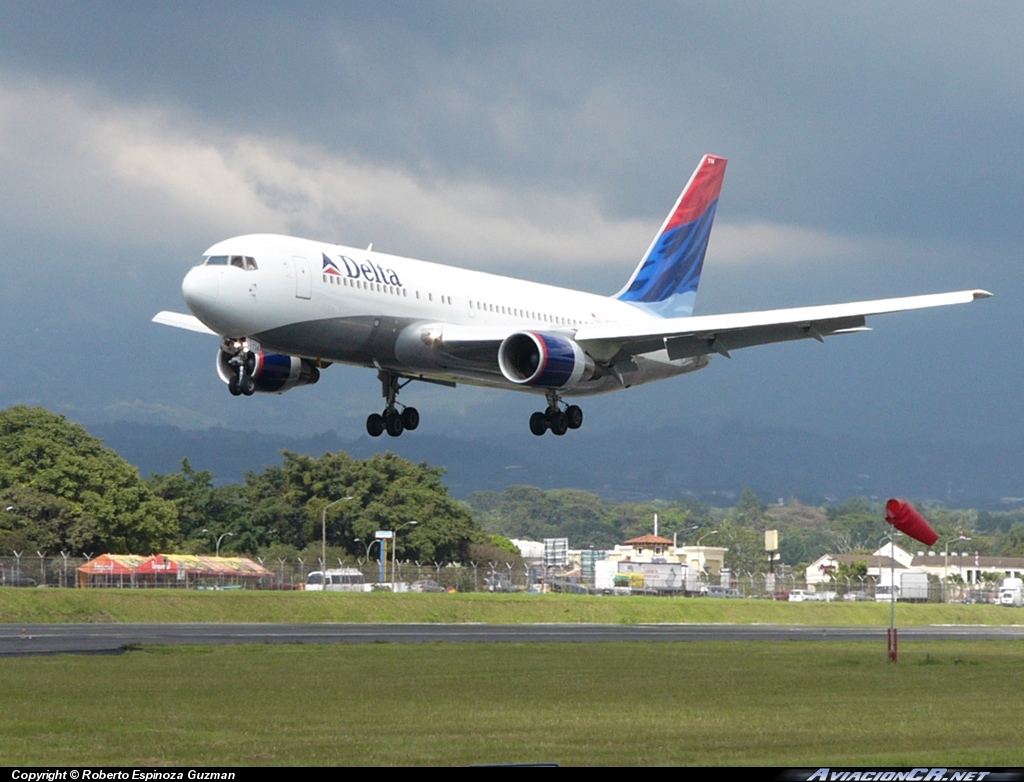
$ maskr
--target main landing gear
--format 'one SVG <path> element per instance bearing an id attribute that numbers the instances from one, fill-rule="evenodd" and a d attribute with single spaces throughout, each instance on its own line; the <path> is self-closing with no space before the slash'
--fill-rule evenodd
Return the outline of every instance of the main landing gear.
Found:
<path id="1" fill-rule="evenodd" d="M 228 382 L 229 392 L 234 396 L 243 395 L 250 396 L 255 392 L 256 386 L 253 376 L 256 366 L 256 353 L 250 349 L 247 341 L 225 341 L 224 351 L 234 353 L 227 362 L 233 373 Z"/>
<path id="2" fill-rule="evenodd" d="M 536 412 L 531 415 L 529 423 L 530 431 L 537 436 L 541 436 L 550 429 L 557 436 L 563 436 L 568 429 L 578 429 L 582 426 L 583 418 L 582 409 L 576 405 L 568 405 L 564 411 L 560 408 L 561 401 L 556 391 L 550 389 L 547 393 L 548 408 L 543 412 Z"/>
<path id="3" fill-rule="evenodd" d="M 418 411 L 413 407 L 407 407 L 397 402 L 397 396 L 401 388 L 412 381 L 408 378 L 404 383 L 400 382 L 400 377 L 394 373 L 382 370 L 377 374 L 382 384 L 382 394 L 386 401 L 386 407 L 381 414 L 373 413 L 367 418 L 366 427 L 368 434 L 372 437 L 379 437 L 385 430 L 391 437 L 399 437 L 405 430 L 412 431 L 418 427 L 420 420 Z M 403 407 L 400 412 L 395 406 Z"/>

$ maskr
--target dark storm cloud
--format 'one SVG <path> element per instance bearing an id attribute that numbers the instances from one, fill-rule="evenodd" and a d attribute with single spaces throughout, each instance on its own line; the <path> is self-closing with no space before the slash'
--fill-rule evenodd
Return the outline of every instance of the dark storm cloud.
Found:
<path id="1" fill-rule="evenodd" d="M 645 217 L 661 205 L 704 150 L 733 157 L 731 208 L 740 216 L 827 226 L 838 231 L 957 235 L 963 225 L 1019 239 L 1019 189 L 1023 144 L 1019 132 L 1024 83 L 1016 33 L 1024 17 L 1017 4 L 986 4 L 983 13 L 965 4 L 823 6 L 819 4 L 474 4 L 313 4 L 151 8 L 130 3 L 9 6 L 0 47 L 0 64 L 34 73 L 96 82 L 123 100 L 171 100 L 226 127 L 286 135 L 379 162 L 400 163 L 416 173 L 504 181 L 590 182 L 620 214 Z"/>
<path id="2" fill-rule="evenodd" d="M 702 153 L 715 151 L 731 160 L 697 309 L 717 312 L 983 286 L 999 295 L 966 313 L 945 311 L 883 320 L 877 333 L 828 344 L 756 349 L 688 378 L 592 402 L 592 420 L 715 422 L 733 416 L 831 429 L 909 427 L 930 435 L 955 430 L 1007 436 L 1020 418 L 1019 321 L 1022 193 L 1024 62 L 1019 54 L 1020 5 L 751 3 L 247 4 L 48 3 L 7 5 L 0 14 L 0 251 L 11 266 L 0 324 L 19 353 L 16 373 L 0 378 L 0 404 L 32 399 L 86 415 L 152 415 L 175 421 L 232 421 L 238 410 L 212 377 L 212 345 L 145 324 L 154 308 L 181 308 L 176 282 L 192 257 L 223 235 L 251 230 L 295 231 L 513 273 L 605 293 L 616 290 Z M 353 411 L 347 426 L 377 404 L 372 374 L 340 369 L 328 383 L 281 400 L 249 400 L 271 426 L 314 430 L 337 424 L 337 410 Z M 497 409 L 525 410 L 531 403 L 509 394 L 460 391 L 435 395 L 446 421 L 481 429 Z M 55 383 L 41 355 L 59 355 L 70 341 L 75 388 Z M 135 271 L 147 294 L 132 295 L 131 279 L 87 270 L 106 263 Z M 141 373 L 135 362 L 153 353 L 168 356 Z M 588 267 L 586 237 L 606 248 Z M 73 327 L 58 316 L 72 296 Z M 112 352 L 109 336 L 132 334 Z M 915 380 L 893 384 L 897 370 Z"/>

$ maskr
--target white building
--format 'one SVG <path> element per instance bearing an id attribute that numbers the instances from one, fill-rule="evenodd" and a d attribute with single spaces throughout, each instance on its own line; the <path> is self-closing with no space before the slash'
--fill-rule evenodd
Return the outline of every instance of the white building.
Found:
<path id="1" fill-rule="evenodd" d="M 935 551 L 920 551 L 915 555 L 891 544 L 887 544 L 870 555 L 856 554 L 837 555 L 828 553 L 806 567 L 806 580 L 809 588 L 831 583 L 830 575 L 842 564 L 852 565 L 857 562 L 867 562 L 868 569 L 867 574 L 876 584 L 889 584 L 891 567 L 895 566 L 898 582 L 901 572 L 930 574 L 943 581 L 952 576 L 958 576 L 967 584 L 982 584 L 984 573 L 996 573 L 1004 577 L 1024 577 L 1024 558 L 1012 557 L 988 557 L 969 552 Z"/>

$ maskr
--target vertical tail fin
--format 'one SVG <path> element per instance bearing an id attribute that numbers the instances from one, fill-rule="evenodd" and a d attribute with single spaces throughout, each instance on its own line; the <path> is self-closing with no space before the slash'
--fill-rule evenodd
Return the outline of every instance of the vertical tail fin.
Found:
<path id="1" fill-rule="evenodd" d="M 726 158 L 705 155 L 691 177 L 665 222 L 625 287 L 615 296 L 620 300 L 634 304 L 663 317 L 688 316 L 692 313 L 710 233 L 727 164 Z"/>

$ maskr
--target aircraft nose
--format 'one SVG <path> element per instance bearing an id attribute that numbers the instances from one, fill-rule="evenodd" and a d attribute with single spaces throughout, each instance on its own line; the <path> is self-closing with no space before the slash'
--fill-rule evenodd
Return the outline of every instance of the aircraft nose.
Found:
<path id="1" fill-rule="evenodd" d="M 201 266 L 190 270 L 184 279 L 182 285 L 182 292 L 184 300 L 191 311 L 198 317 L 216 303 L 219 289 L 219 269 Z"/>

